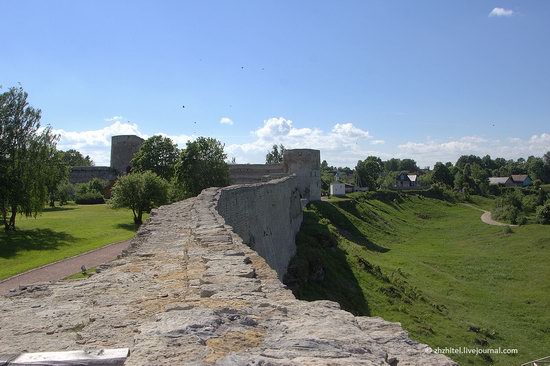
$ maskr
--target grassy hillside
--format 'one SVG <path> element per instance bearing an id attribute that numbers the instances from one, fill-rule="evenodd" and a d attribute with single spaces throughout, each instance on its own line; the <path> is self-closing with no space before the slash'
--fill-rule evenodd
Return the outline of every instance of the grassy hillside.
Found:
<path id="1" fill-rule="evenodd" d="M 368 200 L 368 194 L 353 194 L 349 200 L 313 203 L 308 206 L 301 231 L 297 237 L 298 253 L 293 261 L 287 281 L 299 297 L 306 300 L 329 299 L 339 302 L 344 308 L 356 314 L 380 316 L 387 320 L 401 322 L 413 338 L 435 347 L 504 348 L 517 348 L 520 353 L 514 356 L 502 355 L 479 356 L 471 355 L 450 355 L 464 365 L 501 365 L 518 364 L 547 355 L 550 342 L 550 258 L 550 226 L 530 225 L 513 229 L 513 233 L 508 233 L 501 227 L 490 226 L 480 222 L 480 212 L 470 207 L 425 197 L 388 195 Z"/>
<path id="2" fill-rule="evenodd" d="M 129 239 L 134 235 L 134 228 L 132 212 L 126 209 L 113 210 L 107 205 L 72 205 L 45 209 L 43 213 L 34 218 L 17 217 L 16 226 L 17 232 L 7 233 L 0 229 L 0 280 L 31 269 L 113 243 Z"/>

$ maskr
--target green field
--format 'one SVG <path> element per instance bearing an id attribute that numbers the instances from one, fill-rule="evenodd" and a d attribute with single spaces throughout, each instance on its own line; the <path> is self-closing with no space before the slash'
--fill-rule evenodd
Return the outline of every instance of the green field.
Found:
<path id="1" fill-rule="evenodd" d="M 16 225 L 17 231 L 9 233 L 0 230 L 0 280 L 31 269 L 113 243 L 129 239 L 134 235 L 135 230 L 131 211 L 126 209 L 111 209 L 107 204 L 101 205 L 71 205 L 45 209 L 43 213 L 34 218 L 17 217 Z"/>
<path id="2" fill-rule="evenodd" d="M 301 299 L 329 299 L 339 302 L 343 308 L 360 315 L 380 316 L 389 321 L 400 321 L 413 338 L 434 347 L 502 348 L 519 349 L 515 356 L 493 354 L 489 356 L 450 355 L 462 365 L 512 365 L 549 355 L 550 336 L 550 227 L 534 224 L 513 228 L 513 233 L 506 233 L 504 228 L 486 225 L 480 221 L 480 211 L 470 207 L 418 196 L 389 196 L 380 200 L 368 199 L 366 194 L 352 194 L 349 200 L 311 203 L 305 213 L 302 229 L 298 236 L 298 253 L 291 265 L 290 285 Z M 483 199 L 473 200 L 486 210 L 492 203 Z M 323 280 L 318 275 L 320 266 L 325 271 Z"/>

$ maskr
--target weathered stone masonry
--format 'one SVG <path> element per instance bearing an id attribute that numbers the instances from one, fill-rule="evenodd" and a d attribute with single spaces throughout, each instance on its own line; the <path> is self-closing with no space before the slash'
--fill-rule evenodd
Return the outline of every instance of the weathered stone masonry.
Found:
<path id="1" fill-rule="evenodd" d="M 456 365 L 450 359 L 433 353 L 428 347 L 412 341 L 398 324 L 387 322 L 380 318 L 358 317 L 339 309 L 338 304 L 328 301 L 303 302 L 295 299 L 279 280 L 276 273 L 258 253 L 249 248 L 226 221 L 233 210 L 228 206 L 240 189 L 249 192 L 249 187 L 231 187 L 224 189 L 208 189 L 195 198 L 162 207 L 152 213 L 150 220 L 141 228 L 125 256 L 101 268 L 102 272 L 84 281 L 33 286 L 15 291 L 8 297 L 0 298 L 0 353 L 18 353 L 24 351 L 40 351 L 128 347 L 132 350 L 126 365 L 433 365 Z M 226 204 L 225 219 L 216 210 Z M 278 190 L 266 189 L 266 198 Z M 267 185 L 290 184 L 287 180 Z"/>
<path id="2" fill-rule="evenodd" d="M 267 262 L 277 273 L 281 280 L 287 270 L 288 263 L 296 252 L 295 237 L 300 228 L 302 220 L 302 211 L 299 192 L 296 183 L 296 177 L 292 176 L 265 183 L 240 186 L 232 186 L 221 190 L 217 206 L 218 213 L 224 218 L 226 224 L 231 225 L 235 233 L 239 235 L 245 243 L 263 257 Z"/>

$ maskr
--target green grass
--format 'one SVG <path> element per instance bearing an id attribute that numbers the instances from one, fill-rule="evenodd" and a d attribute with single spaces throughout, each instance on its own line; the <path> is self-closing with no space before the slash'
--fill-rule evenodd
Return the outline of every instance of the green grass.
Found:
<path id="1" fill-rule="evenodd" d="M 0 280 L 31 269 L 104 246 L 113 243 L 129 239 L 134 235 L 135 230 L 131 211 L 126 209 L 112 209 L 107 205 L 71 205 L 45 209 L 43 213 L 34 218 L 17 217 L 15 232 L 7 233 L 2 230 L 0 232 Z"/>
<path id="2" fill-rule="evenodd" d="M 541 188 L 547 192 L 549 192 L 550 194 L 550 184 L 544 184 L 546 185 L 541 185 Z"/>
<path id="3" fill-rule="evenodd" d="M 550 253 L 550 227 L 533 224 L 515 228 L 508 234 L 504 228 L 486 225 L 480 221 L 480 212 L 470 207 L 423 197 L 409 196 L 384 201 L 369 199 L 363 194 L 352 194 L 349 201 L 311 203 L 305 213 L 303 226 L 297 238 L 298 252 L 290 266 L 290 283 L 298 297 L 308 300 L 327 299 L 339 302 L 343 308 L 360 315 L 380 316 L 387 320 L 400 322 L 413 338 L 434 347 L 518 348 L 518 355 L 491 355 L 491 360 L 473 355 L 451 355 L 462 365 L 503 365 L 518 364 L 547 355 L 550 342 Z M 319 265 L 325 268 L 324 279 L 315 282 L 313 273 L 318 273 Z M 492 202 L 475 198 L 476 205 L 487 208 Z"/>
<path id="4" fill-rule="evenodd" d="M 78 272 L 64 278 L 63 280 L 68 281 L 78 281 L 92 277 L 95 273 L 95 268 L 97 267 L 93 267 L 87 269 L 86 273 L 80 272 Z"/>

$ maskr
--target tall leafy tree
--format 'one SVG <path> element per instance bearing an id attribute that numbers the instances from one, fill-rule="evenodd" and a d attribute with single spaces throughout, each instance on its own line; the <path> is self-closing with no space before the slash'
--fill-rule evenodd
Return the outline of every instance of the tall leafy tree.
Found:
<path id="1" fill-rule="evenodd" d="M 49 157 L 49 172 L 46 183 L 48 194 L 49 203 L 50 207 L 54 207 L 57 198 L 58 188 L 61 182 L 68 181 L 69 168 L 63 159 L 64 152 L 53 149 Z"/>
<path id="2" fill-rule="evenodd" d="M 450 186 L 451 188 L 454 182 L 454 177 L 453 175 L 447 166 L 440 162 L 437 162 L 434 166 L 432 180 L 435 183 L 441 183 Z"/>
<path id="3" fill-rule="evenodd" d="M 74 149 L 70 149 L 66 151 L 63 151 L 61 156 L 62 160 L 66 165 L 70 167 L 83 166 L 93 166 L 94 162 L 88 155 L 84 157 L 80 152 Z"/>
<path id="4" fill-rule="evenodd" d="M 380 174 L 383 170 L 383 164 L 380 158 L 374 156 L 370 156 L 363 160 L 358 162 L 355 168 L 355 173 L 357 177 L 357 181 L 361 187 L 367 187 L 371 190 L 377 189 L 377 181 Z"/>
<path id="5" fill-rule="evenodd" d="M 3 223 L 6 231 L 15 230 L 15 224 L 17 213 L 21 212 L 27 216 L 36 215 L 43 207 L 47 197 L 47 184 L 50 174 L 50 165 L 55 154 L 55 147 L 56 137 L 51 132 L 49 127 L 41 129 L 40 124 L 41 111 L 30 106 L 27 101 L 28 95 L 21 87 L 13 87 L 4 93 L 0 94 L 0 209 Z"/>
<path id="6" fill-rule="evenodd" d="M 285 145 L 280 144 L 278 147 L 275 143 L 272 147 L 271 151 L 269 151 L 266 155 L 266 164 L 275 164 L 282 163 L 285 150 L 286 150 L 284 146 Z"/>
<path id="7" fill-rule="evenodd" d="M 177 161 L 179 153 L 177 146 L 170 138 L 156 135 L 146 139 L 132 159 L 132 169 L 139 172 L 148 171 L 146 170 L 152 171 L 164 179 L 169 180 L 173 177 L 175 170 L 175 165 Z"/>
<path id="8" fill-rule="evenodd" d="M 224 151 L 224 145 L 218 140 L 211 138 L 199 137 L 195 141 L 187 142 L 185 149 L 181 151 L 179 158 L 176 164 L 176 181 L 181 188 L 184 189 L 188 196 L 196 196 L 205 188 L 217 186 L 225 186 L 229 184 L 229 170 L 228 165 L 225 161 L 227 157 Z"/>

